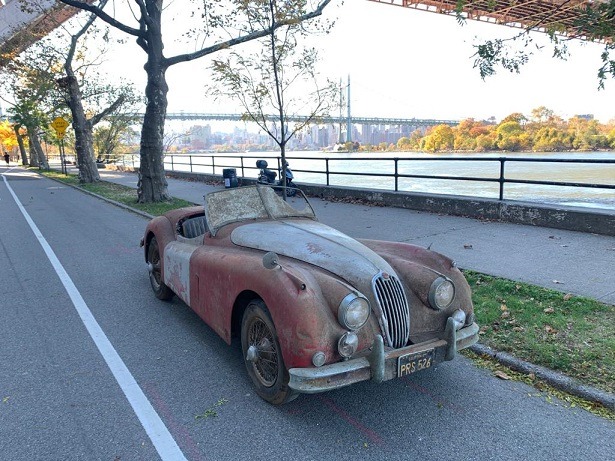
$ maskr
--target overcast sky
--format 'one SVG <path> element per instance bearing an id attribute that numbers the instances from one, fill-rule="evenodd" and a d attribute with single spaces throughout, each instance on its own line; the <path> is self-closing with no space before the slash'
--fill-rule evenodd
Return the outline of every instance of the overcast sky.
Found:
<path id="1" fill-rule="evenodd" d="M 604 123 L 615 117 L 615 80 L 607 81 L 605 90 L 598 91 L 597 71 L 600 65 L 601 45 L 570 41 L 571 55 L 567 62 L 552 58 L 547 38 L 542 34 L 535 34 L 538 42 L 548 46 L 535 55 L 518 75 L 503 70 L 483 82 L 473 65 L 474 44 L 483 39 L 508 36 L 518 33 L 517 29 L 470 21 L 461 27 L 453 17 L 361 0 L 346 0 L 343 5 L 331 5 L 326 13 L 338 17 L 337 25 L 331 34 L 319 38 L 318 43 L 322 51 L 321 73 L 337 81 L 350 75 L 352 113 L 356 116 L 456 119 L 471 118 L 482 119 L 494 116 L 499 120 L 513 112 L 521 112 L 528 115 L 533 108 L 545 105 L 566 119 L 576 114 L 592 114 Z M 211 59 L 206 57 L 195 62 L 179 64 L 171 68 L 167 75 L 169 83 L 169 111 L 231 112 L 238 110 L 226 104 L 222 105 L 206 98 L 204 88 Z M 132 43 L 120 48 L 108 65 L 109 72 L 118 72 L 144 83 L 143 63 L 146 56 Z"/>

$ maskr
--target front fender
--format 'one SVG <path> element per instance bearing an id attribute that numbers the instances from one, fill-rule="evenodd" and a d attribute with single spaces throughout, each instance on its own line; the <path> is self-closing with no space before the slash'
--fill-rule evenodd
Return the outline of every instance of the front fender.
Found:
<path id="1" fill-rule="evenodd" d="M 419 342 L 433 336 L 441 336 L 445 330 L 447 318 L 457 309 L 463 310 L 468 316 L 473 313 L 473 306 L 470 287 L 463 275 L 452 260 L 436 252 L 414 245 L 401 243 L 370 240 L 361 241 L 376 252 L 392 266 L 400 278 L 408 296 L 412 296 L 410 313 L 411 319 L 411 327 L 410 338 L 412 342 Z M 455 297 L 451 305 L 443 310 L 435 310 L 429 306 L 428 294 L 431 284 L 439 275 L 443 275 L 452 280 L 456 288 Z"/>
<path id="2" fill-rule="evenodd" d="M 318 268 L 304 268 L 302 264 L 280 257 L 280 265 L 272 269 L 265 269 L 262 262 L 263 251 L 240 248 L 214 248 L 203 245 L 196 250 L 191 261 L 191 306 L 228 344 L 231 340 L 233 307 L 237 298 L 246 291 L 253 291 L 265 302 L 275 325 L 286 367 L 311 367 L 311 358 L 316 351 L 325 352 L 329 361 L 338 359 L 336 345 L 339 338 L 345 331 L 338 323 L 321 285 L 322 281 L 311 273 Z M 348 292 L 344 286 L 340 285 L 338 298 L 343 299 L 342 292 Z"/>

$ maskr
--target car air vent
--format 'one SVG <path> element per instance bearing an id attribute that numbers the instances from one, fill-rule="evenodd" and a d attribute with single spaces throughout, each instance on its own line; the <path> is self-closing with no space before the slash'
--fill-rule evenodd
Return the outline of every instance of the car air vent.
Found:
<path id="1" fill-rule="evenodd" d="M 375 296 L 379 304 L 384 317 L 382 325 L 385 329 L 386 339 L 389 346 L 396 348 L 404 347 L 408 343 L 410 327 L 409 310 L 407 300 L 400 281 L 394 276 L 383 273 L 381 273 L 374 278 L 373 284 Z"/>

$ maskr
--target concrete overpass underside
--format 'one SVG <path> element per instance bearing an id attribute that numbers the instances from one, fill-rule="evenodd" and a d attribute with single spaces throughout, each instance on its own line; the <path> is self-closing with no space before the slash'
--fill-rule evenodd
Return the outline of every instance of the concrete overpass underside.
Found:
<path id="1" fill-rule="evenodd" d="M 58 3 L 54 0 L 0 0 L 0 53 L 7 53 L 11 55 L 18 54 L 62 24 L 76 14 L 80 10 Z M 90 4 L 95 0 L 85 0 Z"/>
<path id="2" fill-rule="evenodd" d="M 536 30 L 544 32 L 551 32 L 579 39 L 591 39 L 591 35 L 586 32 L 578 21 L 582 10 L 592 8 L 601 3 L 606 3 L 607 0 L 466 0 L 462 2 L 455 0 L 368 0 L 380 3 L 450 15 L 460 14 L 465 19 L 475 20 L 513 27 Z"/>

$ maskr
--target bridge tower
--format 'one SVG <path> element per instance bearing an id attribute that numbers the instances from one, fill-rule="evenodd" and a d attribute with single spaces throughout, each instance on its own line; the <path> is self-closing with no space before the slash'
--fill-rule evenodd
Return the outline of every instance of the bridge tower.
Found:
<path id="1" fill-rule="evenodd" d="M 351 113 L 350 90 L 350 77 L 348 74 L 347 81 L 347 129 L 346 142 L 351 142 L 352 127 L 351 118 Z"/>

